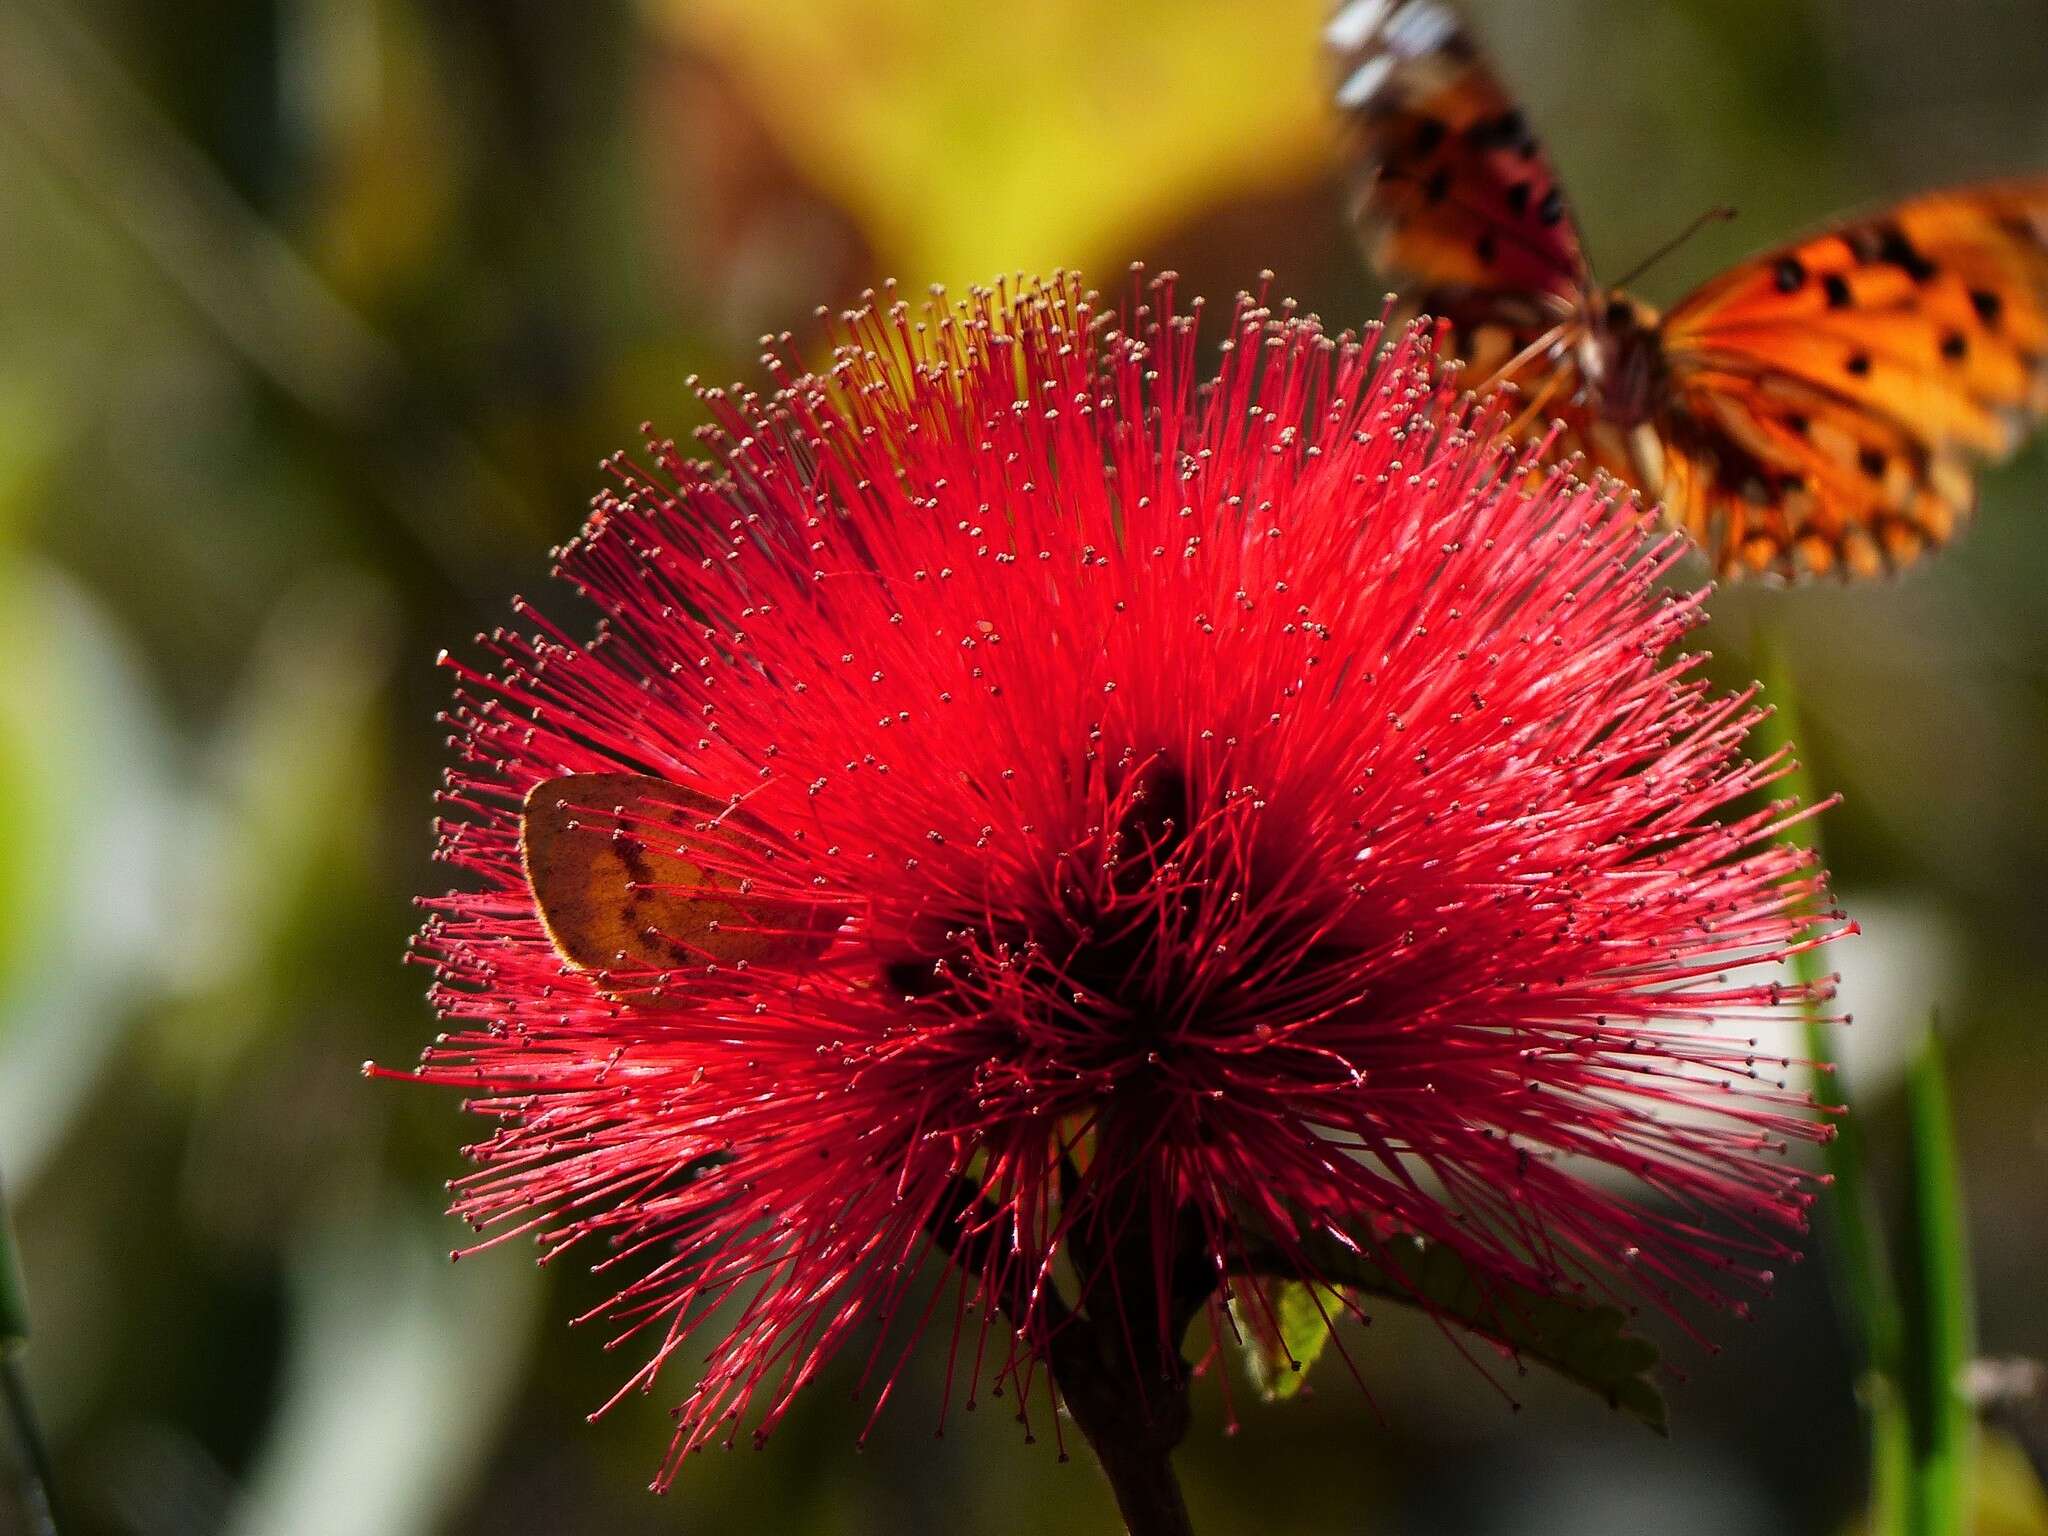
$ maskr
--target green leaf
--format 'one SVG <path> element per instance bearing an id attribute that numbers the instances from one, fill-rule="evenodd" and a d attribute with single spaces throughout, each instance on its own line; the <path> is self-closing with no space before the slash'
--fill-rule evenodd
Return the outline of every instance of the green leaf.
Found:
<path id="1" fill-rule="evenodd" d="M 1341 1300 L 1326 1290 L 1321 1299 L 1307 1282 L 1287 1279 L 1263 1283 L 1265 1305 L 1234 1298 L 1232 1311 L 1243 1341 L 1248 1372 L 1256 1388 L 1269 1401 L 1288 1399 L 1300 1393 L 1308 1371 L 1330 1343 L 1330 1324 L 1346 1310 Z"/>
<path id="2" fill-rule="evenodd" d="M 1597 1394 L 1612 1407 L 1636 1417 L 1660 1434 L 1668 1430 L 1666 1406 L 1650 1375 L 1659 1358 L 1656 1345 L 1627 1331 L 1628 1319 L 1618 1307 L 1483 1278 L 1456 1249 L 1418 1236 L 1400 1235 L 1375 1244 L 1370 1252 L 1357 1251 L 1327 1233 L 1316 1233 L 1300 1241 L 1301 1258 L 1324 1279 L 1353 1294 L 1374 1296 L 1417 1308 L 1488 1340 L 1522 1360 L 1540 1364 Z M 1274 1253 L 1252 1267 L 1267 1274 L 1293 1265 Z"/>
<path id="3" fill-rule="evenodd" d="M 1897 1373 L 1901 1319 L 1885 1252 L 1884 1232 L 1867 1176 L 1867 1157 L 1861 1119 L 1845 1112 L 1848 1086 L 1833 1061 L 1835 1027 L 1820 1020 L 1820 1005 L 1809 1001 L 1801 1007 L 1806 1021 L 1806 1052 L 1814 1067 L 1813 1088 L 1816 1101 L 1831 1117 L 1835 1135 L 1824 1147 L 1823 1161 L 1831 1182 L 1823 1200 L 1831 1278 L 1865 1370 L 1890 1375 Z M 1757 755 L 1785 752 L 1791 761 L 1781 789 L 1804 804 L 1814 804 L 1817 797 L 1810 773 L 1795 754 L 1802 729 L 1795 683 L 1782 656 L 1767 637 L 1761 649 L 1768 697 L 1774 709 L 1756 731 Z M 1796 980 L 1810 987 L 1824 979 L 1822 952 L 1811 948 L 1793 957 L 1791 965 Z M 1787 828 L 1779 835 L 1788 844 L 1821 853 L 1817 820 L 1809 819 Z"/>
<path id="4" fill-rule="evenodd" d="M 1913 1467 L 1908 1497 L 1914 1536 L 1960 1536 L 1968 1526 L 1970 1461 L 1974 1451 L 1974 1414 L 1961 1387 L 1972 1352 L 1971 1288 L 1952 1124 L 1940 1042 L 1932 1028 L 1908 1081 L 1908 1100 L 1911 1158 L 1901 1290 L 1905 1303 L 1903 1385 Z"/>
<path id="5" fill-rule="evenodd" d="M 536 1266 L 500 1253 L 498 1262 L 450 1263 L 442 1256 L 438 1219 L 378 1189 L 367 1166 L 338 1169 L 330 1203 L 292 1232 L 290 1331 L 275 1405 L 224 1526 L 226 1536 L 347 1536 L 366 1530 L 385 1536 L 425 1536 L 448 1528 L 455 1507 L 499 1438 L 526 1375 L 544 1283 Z"/>
<path id="6" fill-rule="evenodd" d="M 1833 1026 L 1822 1021 L 1820 1005 L 1810 1000 L 1802 1005 L 1815 1102 L 1831 1118 L 1835 1134 L 1823 1147 L 1823 1165 L 1830 1179 L 1821 1201 L 1829 1277 L 1837 1308 L 1863 1368 L 1859 1394 L 1869 1421 L 1872 1496 L 1870 1529 L 1879 1536 L 1905 1536 L 1914 1474 L 1907 1417 L 1898 1384 L 1906 1327 L 1887 1257 L 1884 1228 L 1867 1173 L 1868 1160 L 1861 1118 L 1848 1112 L 1849 1087 L 1834 1061 Z M 1779 647 L 1767 632 L 1759 648 L 1771 712 L 1756 730 L 1754 756 L 1785 752 L 1790 766 L 1780 788 L 1804 804 L 1816 803 L 1816 787 L 1796 750 L 1803 733 L 1794 679 Z M 1810 818 L 1782 830 L 1780 840 L 1821 855 L 1818 822 Z M 1810 988 L 1823 979 L 1821 952 L 1812 948 L 1792 957 L 1794 979 Z"/>
<path id="7" fill-rule="evenodd" d="M 288 1026 L 303 1024 L 320 957 L 352 938 L 338 932 L 334 914 L 362 910 L 361 895 L 376 856 L 386 686 L 394 657 L 394 617 L 388 592 L 372 579 L 345 569 L 327 569 L 282 594 L 212 746 L 211 768 L 188 833 L 194 876 L 187 882 L 181 932 L 178 1003 L 157 1019 L 154 1039 L 173 1078 L 191 1086 L 219 1081 Z"/>
<path id="8" fill-rule="evenodd" d="M 25 1283 L 13 1237 L 10 1217 L 4 1199 L 0 1197 L 0 1357 L 27 1341 L 29 1331 Z"/>
<path id="9" fill-rule="evenodd" d="M 32 555 L 0 555 L 0 654 L 34 660 L 0 670 L 0 900 L 0 1168 L 17 1196 L 32 1188 L 131 1025 L 134 1003 L 160 971 L 167 928 L 165 848 L 178 823 L 167 735 L 158 702 L 131 644 L 99 602 L 54 566 Z"/>

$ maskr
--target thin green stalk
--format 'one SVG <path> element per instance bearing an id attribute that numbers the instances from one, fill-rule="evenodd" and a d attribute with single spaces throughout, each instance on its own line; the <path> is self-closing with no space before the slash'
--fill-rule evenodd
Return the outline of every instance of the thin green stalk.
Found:
<path id="1" fill-rule="evenodd" d="M 48 1454 L 21 1367 L 18 1350 L 10 1349 L 0 1356 L 0 1394 L 5 1396 L 7 1413 L 19 1446 L 24 1468 L 24 1499 L 29 1532 L 34 1536 L 58 1536 L 59 1529 L 52 1490 L 54 1482 Z"/>
<path id="2" fill-rule="evenodd" d="M 7 1354 L 27 1341 L 29 1330 L 25 1286 L 7 1214 L 4 1192 L 0 1192 L 0 1354 Z"/>
<path id="3" fill-rule="evenodd" d="M 1971 1285 L 1950 1106 L 1939 1038 L 1932 1028 L 1907 1082 L 1912 1171 L 1908 1182 L 1906 1259 L 1902 1291 L 1907 1303 L 1903 1382 L 1914 1470 L 1909 1505 L 1914 1536 L 1963 1536 L 1968 1524 L 1971 1462 L 1975 1443 L 1975 1414 L 1962 1385 L 1973 1351 Z"/>
<path id="4" fill-rule="evenodd" d="M 1829 1182 L 1821 1203 L 1830 1279 L 1862 1373 L 1860 1389 L 1869 1420 L 1872 1493 L 1871 1530 L 1879 1536 L 1899 1536 L 1913 1530 L 1907 1517 L 1913 1480 L 1912 1439 L 1899 1387 L 1904 1360 L 1904 1324 L 1887 1257 L 1883 1228 L 1868 1177 L 1867 1151 L 1861 1120 L 1844 1112 L 1849 1100 L 1848 1086 L 1834 1058 L 1833 1026 L 1823 1021 L 1821 1007 L 1811 994 L 1824 977 L 1820 951 L 1811 948 L 1793 958 L 1793 973 L 1810 994 L 1804 1004 L 1806 1053 L 1813 1066 L 1814 1095 L 1835 1130 L 1822 1155 Z M 1811 775 L 1794 753 L 1802 734 L 1796 686 L 1780 651 L 1767 634 L 1760 648 L 1772 714 L 1757 728 L 1758 746 L 1765 753 L 1786 749 L 1790 765 L 1782 787 L 1807 805 L 1818 801 Z M 1817 823 L 1810 818 L 1784 830 L 1783 840 L 1821 855 Z"/>
<path id="5" fill-rule="evenodd" d="M 52 1491 L 54 1484 L 46 1447 L 19 1359 L 29 1336 L 25 1286 L 4 1196 L 0 1194 L 0 1398 L 4 1398 L 4 1411 L 20 1450 L 25 1476 L 24 1494 L 29 1531 L 35 1536 L 57 1536 L 58 1528 Z"/>

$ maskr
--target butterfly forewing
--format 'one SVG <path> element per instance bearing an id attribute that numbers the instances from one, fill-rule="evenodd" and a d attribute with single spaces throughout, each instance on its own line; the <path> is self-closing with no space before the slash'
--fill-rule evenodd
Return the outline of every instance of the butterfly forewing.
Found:
<path id="1" fill-rule="evenodd" d="M 2009 455 L 2048 408 L 2048 179 L 1934 193 L 1745 262 L 1701 288 L 1665 317 L 1662 334 L 1673 389 L 1662 427 L 1673 463 L 1662 491 L 1672 515 L 1710 547 L 1725 568 L 1783 574 L 1870 574 L 1897 568 L 1950 538 L 1972 508 L 1976 467 Z"/>
<path id="2" fill-rule="evenodd" d="M 1324 37 L 1344 133 L 1352 222 L 1378 274 L 1434 314 L 1450 314 L 1450 302 L 1475 316 L 1491 307 L 1518 323 L 1549 326 L 1580 303 L 1586 286 L 1586 265 L 1577 228 L 1546 155 L 1459 16 L 1440 0 L 1348 0 L 1329 21 Z"/>
<path id="3" fill-rule="evenodd" d="M 1549 159 L 1469 30 L 1441 0 L 1350 0 L 1336 11 L 1325 30 L 1325 46 L 1342 123 L 1352 222 L 1368 260 L 1411 309 L 1425 312 L 1439 324 L 1439 354 L 1464 364 L 1470 384 L 1483 389 L 1509 367 L 1519 395 L 1511 403 L 1517 435 L 1534 439 L 1560 423 L 1558 454 L 1584 453 L 1597 467 L 1624 468 L 1626 453 L 1588 416 L 1574 348 L 1583 332 L 1590 280 L 1579 232 Z"/>

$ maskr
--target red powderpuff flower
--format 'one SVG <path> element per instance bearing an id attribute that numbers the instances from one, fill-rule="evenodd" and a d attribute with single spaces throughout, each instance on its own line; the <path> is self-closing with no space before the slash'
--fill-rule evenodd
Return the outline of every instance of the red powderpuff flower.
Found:
<path id="1" fill-rule="evenodd" d="M 493 1124 L 454 1208 L 492 1238 L 534 1230 L 550 1257 L 592 1239 L 621 1282 L 604 1315 L 646 1349 L 636 1385 L 715 1319 L 671 1456 L 732 1436 L 751 1404 L 759 1435 L 854 1337 L 877 1411 L 917 1335 L 937 1332 L 952 1392 L 1053 1382 L 1085 1429 L 1156 1398 L 1184 1426 L 1184 1330 L 1266 1310 L 1274 1274 L 1331 1280 L 1324 1259 L 1410 1233 L 1454 1250 L 1488 1291 L 1628 1294 L 1681 1315 L 1766 1286 L 1810 1198 L 1775 1152 L 1814 1126 L 1713 1020 L 1770 1014 L 1800 993 L 1771 976 L 1800 940 L 1820 877 L 1773 835 L 1790 809 L 1742 805 L 1783 766 L 1743 759 L 1751 696 L 1718 697 L 1673 646 L 1701 600 L 1660 590 L 1679 541 L 1646 544 L 1644 515 L 1555 475 L 1540 485 L 1435 369 L 1420 331 L 1350 340 L 1242 301 L 1215 382 L 1198 388 L 1195 324 L 1165 296 L 1118 328 L 1064 280 L 953 304 L 861 310 L 821 374 L 778 367 L 772 397 L 710 393 L 712 468 L 654 442 L 651 470 L 624 462 L 558 571 L 605 615 L 588 642 L 543 621 L 489 638 L 490 671 L 461 666 L 442 852 L 476 887 L 439 898 L 421 940 L 449 1032 L 420 1068 Z"/>

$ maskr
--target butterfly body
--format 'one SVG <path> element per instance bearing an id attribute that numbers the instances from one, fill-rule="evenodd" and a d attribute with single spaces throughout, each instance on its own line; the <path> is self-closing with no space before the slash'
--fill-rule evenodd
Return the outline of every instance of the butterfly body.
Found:
<path id="1" fill-rule="evenodd" d="M 1899 568 L 1952 537 L 1974 504 L 1976 469 L 2011 454 L 2048 409 L 2048 177 L 1928 194 L 1739 264 L 1661 314 L 1623 290 L 1598 286 L 1555 171 L 1467 28 L 1445 0 L 1348 0 L 1326 29 L 1353 173 L 1352 217 L 1369 259 L 1444 327 L 1446 352 L 1463 360 L 1475 385 L 1512 382 L 1521 394 L 1516 425 L 1657 501 L 1727 575 L 1872 575 Z"/>
<path id="2" fill-rule="evenodd" d="M 1584 383 L 1585 403 L 1597 399 L 1602 417 L 1626 430 L 1653 418 L 1664 405 L 1669 382 L 1668 369 L 1661 340 L 1658 312 L 1619 289 L 1611 289 L 1583 328 L 1578 364 Z"/>

